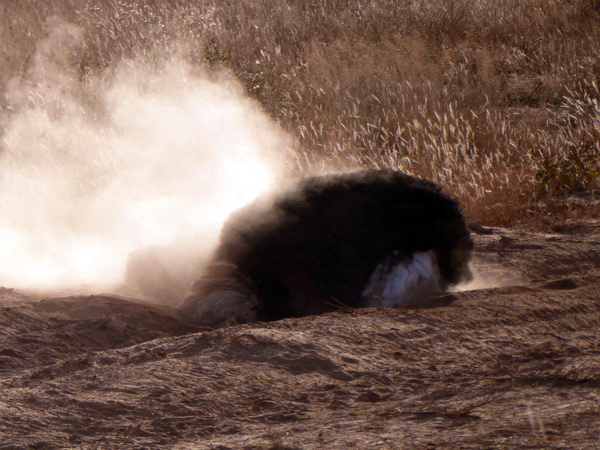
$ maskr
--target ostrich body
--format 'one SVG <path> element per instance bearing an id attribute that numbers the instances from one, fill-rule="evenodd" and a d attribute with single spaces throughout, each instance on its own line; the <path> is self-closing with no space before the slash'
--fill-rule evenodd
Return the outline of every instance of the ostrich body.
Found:
<path id="1" fill-rule="evenodd" d="M 182 303 L 181 309 L 192 321 L 214 326 L 259 320 L 272 320 L 323 313 L 340 307 L 393 306 L 420 301 L 470 277 L 468 265 L 473 244 L 465 221 L 457 202 L 446 195 L 433 183 L 390 170 L 366 170 L 358 172 L 311 177 L 275 196 L 261 198 L 233 214 L 223 227 L 220 243 L 210 263 L 192 287 L 190 294 Z"/>

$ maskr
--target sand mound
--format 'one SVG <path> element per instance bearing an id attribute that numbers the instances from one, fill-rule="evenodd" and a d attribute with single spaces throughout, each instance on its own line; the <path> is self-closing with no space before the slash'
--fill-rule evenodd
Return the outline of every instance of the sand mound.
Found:
<path id="1" fill-rule="evenodd" d="M 12 448 L 96 447 L 101 448 L 296 448 L 378 448 L 423 446 L 584 447 L 595 445 L 600 434 L 600 354 L 597 347 L 600 324 L 600 227 L 591 225 L 584 234 L 546 235 L 496 229 L 476 236 L 477 289 L 452 293 L 418 308 L 343 310 L 325 315 L 209 330 L 195 329 L 184 323 L 173 309 L 106 295 L 42 299 L 9 289 L 0 290 L 0 387 L 0 441 Z"/>

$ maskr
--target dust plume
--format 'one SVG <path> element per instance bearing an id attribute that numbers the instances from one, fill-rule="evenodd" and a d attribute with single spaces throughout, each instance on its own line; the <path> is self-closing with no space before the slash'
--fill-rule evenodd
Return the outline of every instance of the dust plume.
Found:
<path id="1" fill-rule="evenodd" d="M 173 57 L 151 64 L 137 60 L 124 61 L 96 76 L 82 76 L 78 64 L 82 50 L 81 28 L 56 21 L 49 21 L 47 38 L 38 43 L 35 54 L 24 77 L 12 80 L 5 94 L 12 111 L 2 135 L 0 150 L 0 285 L 15 287 L 59 287 L 118 283 L 122 281 L 129 254 L 154 245 L 185 249 L 186 257 L 209 252 L 215 244 L 220 226 L 230 213 L 273 185 L 281 167 L 281 155 L 288 144 L 287 138 L 229 76 L 204 73 Z"/>
<path id="2" fill-rule="evenodd" d="M 525 275 L 513 268 L 506 267 L 498 262 L 490 262 L 480 255 L 476 254 L 470 266 L 473 277 L 471 281 L 454 286 L 449 290 L 453 292 L 458 292 L 485 289 L 513 286 L 526 285 L 528 281 Z"/>

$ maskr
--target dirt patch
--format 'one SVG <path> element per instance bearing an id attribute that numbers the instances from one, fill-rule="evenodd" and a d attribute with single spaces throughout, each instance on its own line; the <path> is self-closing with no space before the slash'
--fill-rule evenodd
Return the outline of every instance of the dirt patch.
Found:
<path id="1" fill-rule="evenodd" d="M 174 310 L 125 298 L 97 296 L 47 298 L 8 289 L 0 289 L 0 386 L 0 441 L 8 448 L 191 448 L 303 448 L 490 447 L 599 447 L 600 443 L 600 225 L 590 223 L 583 232 L 560 235 L 487 228 L 475 235 L 476 245 L 474 290 L 453 292 L 417 308 L 343 310 L 326 315 L 210 330 L 195 329 L 185 324 Z"/>

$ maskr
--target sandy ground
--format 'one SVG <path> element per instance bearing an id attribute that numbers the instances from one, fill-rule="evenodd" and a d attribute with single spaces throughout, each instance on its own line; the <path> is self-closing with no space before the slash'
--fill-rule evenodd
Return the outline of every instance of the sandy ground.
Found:
<path id="1" fill-rule="evenodd" d="M 0 448 L 330 448 L 491 447 L 600 448 L 600 223 L 591 223 L 570 229 L 568 234 L 539 234 L 500 229 L 479 229 L 474 265 L 480 277 L 470 290 L 448 294 L 419 308 L 343 310 L 326 315 L 210 330 L 197 329 L 185 324 L 171 308 L 108 295 L 57 297 L 2 288 L 0 294 Z"/>

